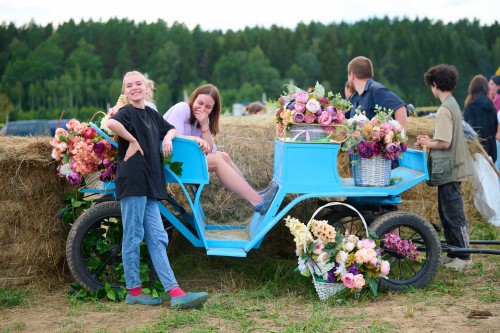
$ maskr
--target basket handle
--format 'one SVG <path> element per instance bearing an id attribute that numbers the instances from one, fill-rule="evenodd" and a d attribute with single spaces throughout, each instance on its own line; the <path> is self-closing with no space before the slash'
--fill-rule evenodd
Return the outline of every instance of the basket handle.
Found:
<path id="1" fill-rule="evenodd" d="M 323 209 L 327 207 L 338 205 L 342 205 L 347 207 L 351 209 L 358 214 L 358 215 L 363 223 L 364 228 L 365 226 L 366 235 L 368 236 L 369 234 L 367 225 L 365 220 L 361 213 L 355 208 L 351 205 L 340 202 L 330 202 L 320 207 L 314 212 L 307 225 L 307 229 L 305 230 L 309 230 L 309 225 L 311 220 L 313 220 L 318 213 Z M 304 250 L 306 250 L 306 237 L 304 237 Z"/>
<path id="2" fill-rule="evenodd" d="M 365 228 L 366 233 L 367 237 L 369 234 L 367 225 L 365 220 L 362 215 L 357 209 L 352 206 L 351 205 L 340 202 L 330 202 L 320 207 L 315 211 L 307 224 L 306 230 L 304 236 L 303 244 L 304 252 L 308 251 L 307 250 L 307 240 L 306 233 L 308 232 L 310 223 L 319 212 L 323 209 L 327 207 L 339 205 L 342 205 L 347 207 L 351 209 L 356 212 L 359 216 Z M 311 273 L 311 275 L 314 281 L 314 270 L 309 266 L 311 265 L 307 264 L 306 265 Z"/>

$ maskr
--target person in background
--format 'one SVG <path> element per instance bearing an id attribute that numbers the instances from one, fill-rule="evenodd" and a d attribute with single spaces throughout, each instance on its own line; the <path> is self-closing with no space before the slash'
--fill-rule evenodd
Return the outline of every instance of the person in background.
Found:
<path id="1" fill-rule="evenodd" d="M 213 84 L 207 84 L 199 87 L 192 93 L 187 102 L 180 102 L 170 108 L 163 117 L 168 122 L 175 126 L 179 136 L 194 140 L 200 144 L 200 148 L 207 154 L 207 158 L 208 170 L 215 173 L 222 183 L 230 190 L 236 193 L 252 205 L 255 212 L 265 215 L 278 189 L 277 183 L 272 182 L 269 187 L 265 190 L 258 192 L 247 182 L 242 173 L 232 160 L 229 154 L 217 150 L 213 137 L 219 133 L 219 120 L 222 108 L 219 90 Z"/>
<path id="2" fill-rule="evenodd" d="M 496 135 L 499 128 L 496 111 L 493 103 L 488 97 L 488 81 L 483 75 L 476 75 L 471 81 L 468 88 L 468 95 L 465 101 L 465 108 L 463 116 L 465 121 L 471 125 L 481 139 L 480 142 L 486 152 L 491 158 L 494 163 L 497 159 Z"/>
<path id="3" fill-rule="evenodd" d="M 147 91 L 146 80 L 143 74 L 136 71 L 125 73 L 123 81 L 122 92 L 128 99 L 128 103 L 107 121 L 107 125 L 118 137 L 118 161 L 117 174 L 115 178 L 117 198 L 120 202 L 123 228 L 122 256 L 126 287 L 128 291 L 126 298 L 126 304 L 160 305 L 161 298 L 142 293 L 140 274 L 140 243 L 145 239 L 156 272 L 164 288 L 170 294 L 172 307 L 195 308 L 201 307 L 208 297 L 207 292 L 186 293 L 180 288 L 176 280 L 167 256 L 168 235 L 164 229 L 157 201 L 168 198 L 165 182 L 164 170 L 158 147 L 162 139 L 162 154 L 167 157 L 173 150 L 172 141 L 176 134 L 175 127 L 166 122 L 159 114 L 144 104 Z"/>
<path id="4" fill-rule="evenodd" d="M 464 211 L 460 188 L 461 182 L 474 173 L 473 164 L 462 128 L 462 116 L 460 108 L 452 94 L 458 79 L 458 72 L 454 66 L 442 64 L 430 68 L 424 75 L 425 84 L 430 86 L 434 97 L 438 98 L 442 103 L 437 112 L 433 138 L 431 139 L 426 135 L 417 136 L 417 147 L 425 146 L 430 150 L 428 158 L 430 179 L 428 184 L 432 186 L 438 186 L 438 211 L 443 226 L 445 239 L 448 245 L 460 248 L 469 248 L 469 236 L 467 222 Z M 462 270 L 472 266 L 470 254 L 449 253 L 443 258 L 444 268 Z"/>
<path id="5" fill-rule="evenodd" d="M 266 114 L 266 106 L 259 102 L 252 102 L 245 108 L 246 114 L 247 115 L 262 115 Z"/>
<path id="6" fill-rule="evenodd" d="M 349 80 L 347 80 L 345 84 L 344 90 L 344 94 L 346 99 L 349 100 L 352 95 L 353 95 L 355 91 L 354 90 L 349 83 Z"/>
<path id="7" fill-rule="evenodd" d="M 493 75 L 490 79 L 488 84 L 489 88 L 489 93 L 488 95 L 490 99 L 493 103 L 497 112 L 500 111 L 500 76 L 498 75 Z"/>
<path id="8" fill-rule="evenodd" d="M 352 59 L 348 64 L 347 70 L 348 82 L 354 91 L 350 99 L 353 106 L 348 116 L 352 118 L 355 114 L 356 109 L 360 108 L 360 110 L 366 112 L 366 116 L 370 119 L 375 115 L 375 106 L 378 105 L 383 108 L 394 110 L 393 118 L 399 122 L 403 127 L 406 127 L 407 119 L 407 113 L 406 104 L 393 92 L 379 83 L 373 80 L 374 74 L 373 66 L 370 59 L 362 56 L 359 56 Z"/>
<path id="9" fill-rule="evenodd" d="M 147 91 L 145 99 L 145 105 L 148 106 L 154 110 L 158 112 L 158 110 L 154 100 L 154 94 L 156 91 L 155 87 L 155 83 L 153 80 L 149 79 L 147 79 Z"/>

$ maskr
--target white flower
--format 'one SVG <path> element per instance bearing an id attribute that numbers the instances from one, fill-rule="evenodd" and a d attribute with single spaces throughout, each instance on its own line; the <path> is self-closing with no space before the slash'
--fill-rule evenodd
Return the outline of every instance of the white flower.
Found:
<path id="1" fill-rule="evenodd" d="M 114 135 L 114 134 L 107 126 L 107 121 L 108 121 L 110 117 L 109 113 L 104 116 L 101 121 L 100 128 L 110 135 Z"/>
<path id="2" fill-rule="evenodd" d="M 306 261 L 304 259 L 300 258 L 298 258 L 298 268 L 301 274 L 305 276 L 310 276 L 310 272 L 306 264 Z"/>
<path id="3" fill-rule="evenodd" d="M 59 171 L 59 173 L 65 176 L 66 176 L 72 173 L 73 172 L 70 167 L 69 163 L 65 163 L 67 164 L 62 165 Z"/>
<path id="4" fill-rule="evenodd" d="M 347 252 L 351 252 L 354 249 L 355 245 L 355 244 L 351 242 L 347 242 L 346 244 L 345 242 L 345 247 Z"/>

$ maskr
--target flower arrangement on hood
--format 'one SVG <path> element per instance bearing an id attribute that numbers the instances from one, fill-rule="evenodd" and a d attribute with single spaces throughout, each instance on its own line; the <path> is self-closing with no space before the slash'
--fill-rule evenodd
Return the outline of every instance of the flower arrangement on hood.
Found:
<path id="1" fill-rule="evenodd" d="M 393 110 L 382 108 L 377 105 L 375 109 L 376 114 L 372 119 L 368 119 L 363 112 L 357 109 L 355 117 L 345 120 L 343 124 L 349 129 L 350 134 L 348 138 L 342 145 L 342 150 L 350 154 L 358 154 L 363 158 L 370 158 L 380 156 L 388 160 L 396 160 L 401 154 L 407 150 L 407 138 L 403 127 L 396 120 L 391 117 Z"/>
<path id="2" fill-rule="evenodd" d="M 298 259 L 298 271 L 305 276 L 312 276 L 318 281 L 333 283 L 342 283 L 347 288 L 353 291 L 369 287 L 375 297 L 379 288 L 377 282 L 380 277 L 386 278 L 390 270 L 390 265 L 388 261 L 382 260 L 381 251 L 377 242 L 369 238 L 361 239 L 354 235 L 343 235 L 336 232 L 335 228 L 326 221 L 311 220 L 308 225 L 301 223 L 298 219 L 288 216 L 285 220 L 287 226 L 294 237 Z"/>
<path id="3" fill-rule="evenodd" d="M 342 98 L 340 94 L 334 94 L 331 92 L 325 93 L 325 88 L 317 82 L 314 88 L 309 92 L 303 90 L 291 84 L 286 85 L 287 91 L 277 101 L 273 103 L 272 108 L 276 110 L 276 131 L 278 136 L 283 136 L 286 131 L 287 133 L 293 124 L 317 124 L 322 125 L 327 128 L 331 125 L 341 124 L 345 118 L 345 111 L 350 109 L 351 105 L 350 102 Z"/>
<path id="4" fill-rule="evenodd" d="M 57 169 L 60 176 L 65 177 L 71 186 L 79 186 L 85 184 L 85 177 L 96 172 L 100 172 L 99 180 L 104 181 L 111 181 L 114 177 L 116 173 L 117 163 L 117 149 L 112 146 L 110 142 L 101 135 L 87 123 L 81 122 L 75 119 L 71 119 L 66 125 L 66 129 L 62 128 L 56 129 L 55 135 L 50 143 L 53 148 L 51 156 L 57 161 L 61 162 Z M 115 106 L 109 109 L 108 113 L 104 115 L 100 123 L 100 129 L 112 136 L 114 133 L 108 128 L 106 124 L 110 117 L 114 115 L 119 109 L 127 104 L 127 100 L 125 95 L 120 95 Z M 96 113 L 105 114 L 100 111 Z"/>
<path id="5" fill-rule="evenodd" d="M 99 180 L 104 181 L 110 181 L 116 173 L 116 164 L 117 149 L 112 146 L 111 143 L 98 134 L 96 130 L 86 123 L 80 122 L 76 119 L 72 119 L 66 124 L 67 129 L 57 127 L 54 138 L 49 142 L 53 148 L 51 156 L 60 163 L 57 169 L 60 176 L 65 177 L 71 186 L 78 186 L 84 183 L 85 177 L 95 172 L 100 172 Z"/>

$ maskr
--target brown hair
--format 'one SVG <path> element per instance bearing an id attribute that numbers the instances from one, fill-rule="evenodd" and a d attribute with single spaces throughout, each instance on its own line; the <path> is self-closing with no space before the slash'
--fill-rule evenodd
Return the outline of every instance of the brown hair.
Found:
<path id="1" fill-rule="evenodd" d="M 483 96 L 487 96 L 489 87 L 488 86 L 488 82 L 486 78 L 482 75 L 476 75 L 471 81 L 468 88 L 468 95 L 466 98 L 464 105 L 467 106 L 479 98 Z"/>
<path id="2" fill-rule="evenodd" d="M 359 56 L 354 58 L 348 63 L 348 67 L 347 69 L 348 73 L 354 73 L 358 79 L 368 79 L 373 77 L 374 76 L 374 72 L 372 63 L 370 59 L 363 56 Z"/>
<path id="3" fill-rule="evenodd" d="M 424 81 L 426 85 L 431 86 L 435 84 L 436 88 L 442 91 L 452 91 L 455 89 L 458 79 L 458 72 L 455 66 L 451 65 L 444 64 L 440 64 L 430 68 L 424 74 Z"/>
<path id="4" fill-rule="evenodd" d="M 211 84 L 207 84 L 199 87 L 191 94 L 188 100 L 188 103 L 191 111 L 190 124 L 194 124 L 196 120 L 193 110 L 193 106 L 194 102 L 199 95 L 210 95 L 214 101 L 214 105 L 212 111 L 209 116 L 209 125 L 210 131 L 215 137 L 219 132 L 219 120 L 221 112 L 222 106 L 221 96 L 217 87 Z"/>

